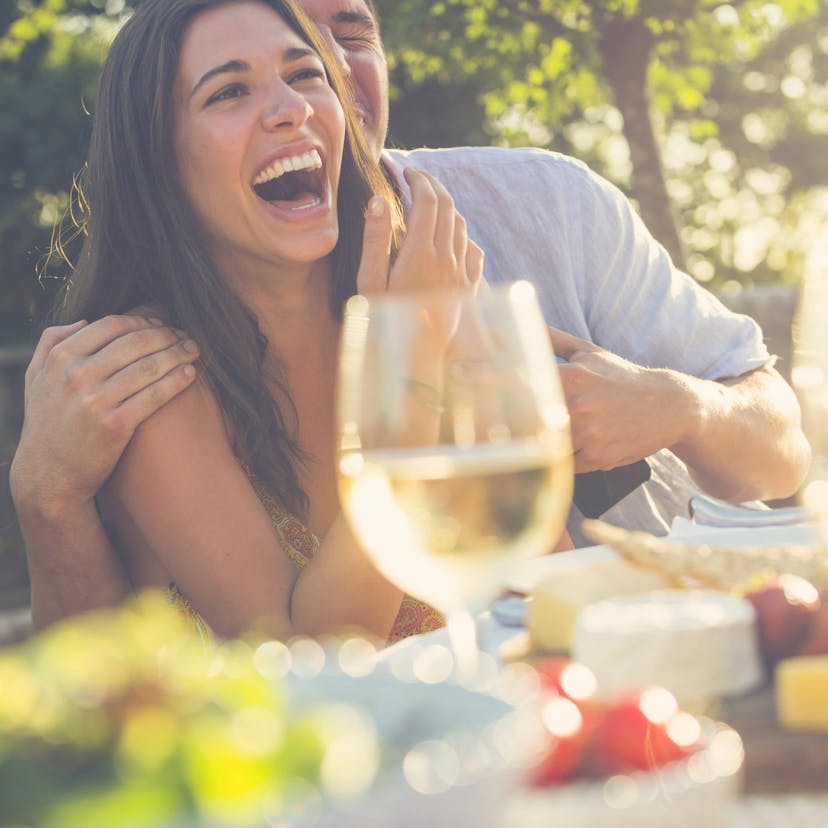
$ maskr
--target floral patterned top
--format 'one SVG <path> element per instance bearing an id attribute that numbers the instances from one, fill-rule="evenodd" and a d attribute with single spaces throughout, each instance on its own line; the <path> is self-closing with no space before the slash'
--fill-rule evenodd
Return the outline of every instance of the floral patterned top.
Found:
<path id="1" fill-rule="evenodd" d="M 320 546 L 319 539 L 294 516 L 279 505 L 258 480 L 251 477 L 254 490 L 264 506 L 278 534 L 282 548 L 295 565 L 300 569 L 308 563 Z M 388 638 L 388 644 L 392 644 L 404 638 L 433 630 L 444 626 L 444 619 L 435 609 L 423 602 L 406 595 L 403 599 L 398 614 Z"/>
<path id="2" fill-rule="evenodd" d="M 278 535 L 281 548 L 299 570 L 307 564 L 319 548 L 320 540 L 294 516 L 280 505 L 256 478 L 250 473 L 251 482 L 257 495 L 265 508 Z M 444 618 L 434 609 L 425 603 L 406 595 L 403 599 L 398 614 L 388 638 L 387 644 L 392 644 L 404 638 L 437 629 L 444 625 Z M 209 628 L 174 582 L 169 585 L 170 602 L 191 618 L 200 636 L 205 639 L 210 637 Z"/>

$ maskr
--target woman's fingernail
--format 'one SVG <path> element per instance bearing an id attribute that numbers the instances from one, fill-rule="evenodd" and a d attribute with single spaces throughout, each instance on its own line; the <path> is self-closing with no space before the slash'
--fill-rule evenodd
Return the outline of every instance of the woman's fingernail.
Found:
<path id="1" fill-rule="evenodd" d="M 151 317 L 147 319 L 151 325 L 158 327 L 163 326 L 164 322 L 160 319 L 155 317 Z"/>
<path id="2" fill-rule="evenodd" d="M 385 206 L 385 199 L 380 196 L 375 196 L 369 201 L 368 208 L 368 212 L 371 217 L 380 217 L 384 214 Z"/>
<path id="3" fill-rule="evenodd" d="M 193 340 L 189 339 L 182 343 L 183 349 L 189 353 L 193 354 L 198 353 L 199 349 L 197 343 Z"/>
<path id="4" fill-rule="evenodd" d="M 180 339 L 185 340 L 183 339 L 188 339 L 188 336 L 186 332 L 181 329 L 173 329 L 174 332 Z"/>

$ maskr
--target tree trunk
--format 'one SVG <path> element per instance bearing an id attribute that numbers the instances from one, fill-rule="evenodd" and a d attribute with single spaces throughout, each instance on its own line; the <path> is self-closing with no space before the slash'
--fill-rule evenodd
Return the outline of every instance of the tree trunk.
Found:
<path id="1" fill-rule="evenodd" d="M 616 105 L 622 114 L 624 135 L 629 145 L 632 163 L 632 187 L 640 206 L 642 218 L 652 234 L 667 250 L 678 267 L 686 269 L 685 258 L 672 207 L 665 185 L 660 150 L 655 135 L 651 118 L 647 90 L 647 71 L 655 37 L 641 20 L 620 18 L 605 20 L 599 24 L 599 48 L 604 76 L 612 89 Z"/>

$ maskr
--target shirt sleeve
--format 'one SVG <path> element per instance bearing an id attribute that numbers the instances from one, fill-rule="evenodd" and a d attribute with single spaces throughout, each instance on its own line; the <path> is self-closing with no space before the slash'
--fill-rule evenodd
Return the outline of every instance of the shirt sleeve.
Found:
<path id="1" fill-rule="evenodd" d="M 706 379 L 723 379 L 740 375 L 774 361 L 763 342 L 761 328 L 749 317 L 729 311 L 718 299 L 673 265 L 667 251 L 653 238 L 627 198 L 616 187 L 586 168 L 572 165 L 569 174 L 568 193 L 575 211 L 573 219 L 580 223 L 582 273 L 577 287 L 588 327 L 596 344 L 646 367 L 671 368 Z"/>

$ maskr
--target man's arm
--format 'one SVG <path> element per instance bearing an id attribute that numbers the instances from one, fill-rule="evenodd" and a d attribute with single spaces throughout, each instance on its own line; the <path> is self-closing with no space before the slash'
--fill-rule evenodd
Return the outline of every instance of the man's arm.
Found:
<path id="1" fill-rule="evenodd" d="M 637 366 L 593 344 L 552 328 L 549 333 L 556 353 L 568 360 L 559 370 L 572 421 L 576 471 L 607 469 L 643 458 L 667 447 L 687 464 L 695 482 L 711 494 L 731 500 L 769 499 L 790 496 L 799 487 L 807 470 L 810 451 L 800 426 L 800 411 L 792 390 L 777 372 L 767 366 L 735 378 L 716 381 L 701 379 L 669 369 L 653 369 Z"/>
<path id="2" fill-rule="evenodd" d="M 24 425 L 10 471 L 11 491 L 27 550 L 34 625 L 39 629 L 75 613 L 120 602 L 131 586 L 97 514 L 95 496 L 118 462 L 137 425 L 190 384 L 196 374 L 192 364 L 198 356 L 196 344 L 155 320 L 136 316 L 112 316 L 88 324 L 84 322 L 45 330 L 26 373 Z"/>

